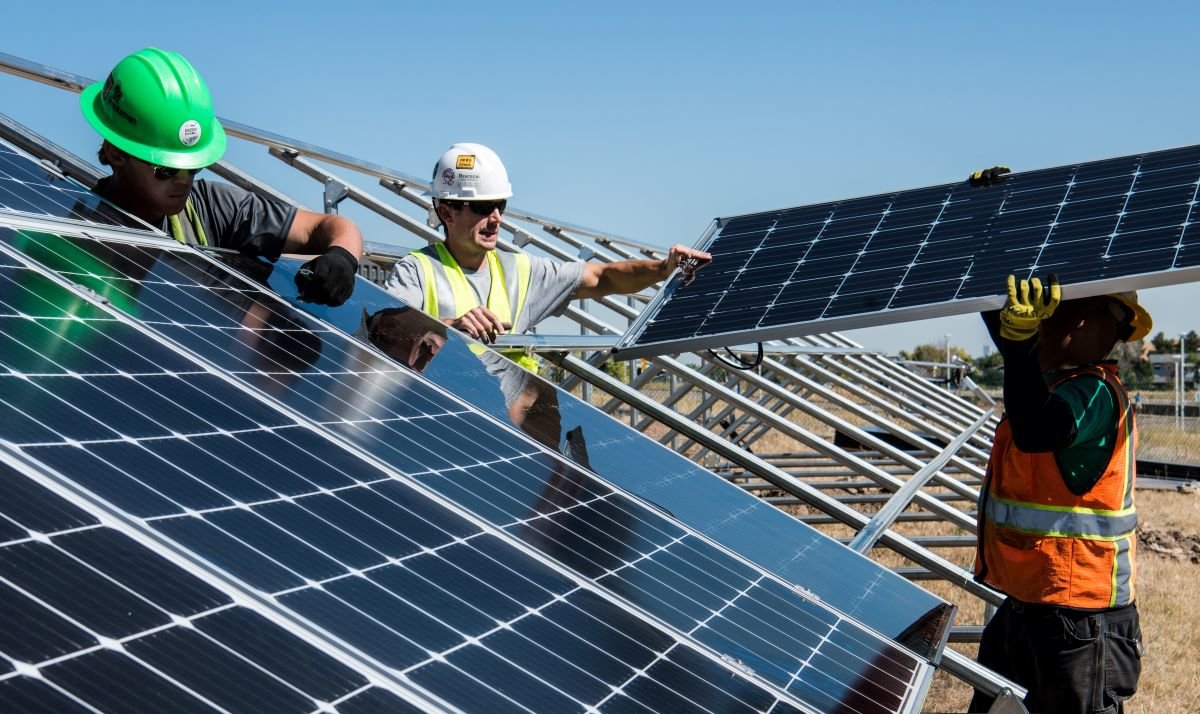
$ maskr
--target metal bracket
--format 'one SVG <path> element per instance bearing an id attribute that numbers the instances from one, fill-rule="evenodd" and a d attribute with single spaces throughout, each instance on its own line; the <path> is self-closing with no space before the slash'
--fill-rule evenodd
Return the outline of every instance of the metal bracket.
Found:
<path id="1" fill-rule="evenodd" d="M 745 674 L 752 677 L 756 675 L 755 671 L 741 660 L 721 652 L 720 657 L 722 661 Z"/>
<path id="2" fill-rule="evenodd" d="M 66 178 L 66 175 L 60 162 L 57 160 L 45 158 L 38 159 L 39 164 L 60 178 Z"/>
<path id="3" fill-rule="evenodd" d="M 517 229 L 513 231 L 514 241 L 515 245 L 519 247 L 524 248 L 532 242 L 535 237 L 530 233 L 521 229 Z"/>
<path id="4" fill-rule="evenodd" d="M 337 213 L 338 204 L 343 200 L 349 196 L 349 190 L 346 185 L 332 178 L 327 178 L 324 183 L 324 213 Z"/>
<path id="5" fill-rule="evenodd" d="M 1030 714 L 1024 705 L 1022 699 L 1018 697 L 1010 690 L 1006 690 L 997 696 L 989 710 L 989 714 Z"/>

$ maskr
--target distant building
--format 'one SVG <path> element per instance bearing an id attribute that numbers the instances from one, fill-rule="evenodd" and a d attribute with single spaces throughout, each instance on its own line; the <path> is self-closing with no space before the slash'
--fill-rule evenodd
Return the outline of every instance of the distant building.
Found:
<path id="1" fill-rule="evenodd" d="M 1170 387 L 1175 384 L 1176 376 L 1176 368 L 1179 358 L 1178 354 L 1152 354 L 1148 356 L 1153 369 L 1153 386 L 1158 387 Z M 1185 367 L 1185 389 L 1194 389 L 1197 383 L 1197 374 L 1198 364 L 1189 362 Z"/>

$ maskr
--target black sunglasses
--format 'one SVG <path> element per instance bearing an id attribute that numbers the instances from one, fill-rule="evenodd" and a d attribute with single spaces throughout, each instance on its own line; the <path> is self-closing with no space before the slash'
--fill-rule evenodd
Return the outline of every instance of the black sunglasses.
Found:
<path id="1" fill-rule="evenodd" d="M 152 168 L 153 174 L 156 180 L 161 181 L 166 181 L 174 179 L 181 171 L 186 171 L 193 177 L 205 169 L 203 167 L 192 169 L 182 169 L 157 165 L 139 158 L 140 157 L 133 157 L 138 161 Z"/>
<path id="2" fill-rule="evenodd" d="M 450 202 L 451 205 L 468 208 L 477 216 L 482 217 L 489 216 L 492 212 L 498 210 L 502 215 L 505 211 L 507 206 L 507 199 L 502 199 L 493 201 L 462 201 Z"/>

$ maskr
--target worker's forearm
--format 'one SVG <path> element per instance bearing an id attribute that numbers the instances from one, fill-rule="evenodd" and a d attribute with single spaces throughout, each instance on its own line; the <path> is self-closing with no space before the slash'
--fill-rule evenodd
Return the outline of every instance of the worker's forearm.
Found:
<path id="1" fill-rule="evenodd" d="M 1045 452 L 1067 447 L 1073 442 L 1076 435 L 1076 423 L 1069 404 L 1049 390 L 1040 371 L 1035 338 L 1021 343 L 1000 339 L 1004 360 L 1004 381 L 1003 388 L 1005 409 L 1012 430 L 1014 442 L 1019 449 L 1028 453 Z"/>
<path id="2" fill-rule="evenodd" d="M 358 259 L 362 254 L 363 242 L 361 234 L 355 223 L 346 218 L 333 214 L 323 214 L 299 209 L 293 219 L 291 227 L 285 239 L 283 253 L 320 254 L 335 246 L 342 248 Z"/>
<path id="3" fill-rule="evenodd" d="M 323 245 L 323 249 L 336 246 L 344 249 L 357 258 L 361 257 L 363 249 L 363 241 L 361 233 L 355 223 L 343 217 L 334 215 L 327 215 L 319 226 L 317 238 Z"/>
<path id="4" fill-rule="evenodd" d="M 667 278 L 670 272 L 667 260 L 631 260 L 605 264 L 589 264 L 588 271 L 594 271 L 594 275 L 585 274 L 584 282 L 573 296 L 578 299 L 599 298 L 607 295 L 635 293 Z"/>

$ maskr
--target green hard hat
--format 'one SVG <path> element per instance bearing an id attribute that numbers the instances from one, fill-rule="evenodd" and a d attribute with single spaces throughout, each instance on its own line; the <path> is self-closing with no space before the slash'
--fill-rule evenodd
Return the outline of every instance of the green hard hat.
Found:
<path id="1" fill-rule="evenodd" d="M 225 131 L 215 116 L 210 93 L 204 81 L 188 61 L 179 54 L 154 48 L 146 48 L 123 58 L 113 69 L 105 81 L 88 86 L 81 94 L 81 111 L 93 128 L 112 144 L 124 152 L 153 164 L 182 169 L 202 168 L 216 162 L 224 153 L 227 142 Z"/>

